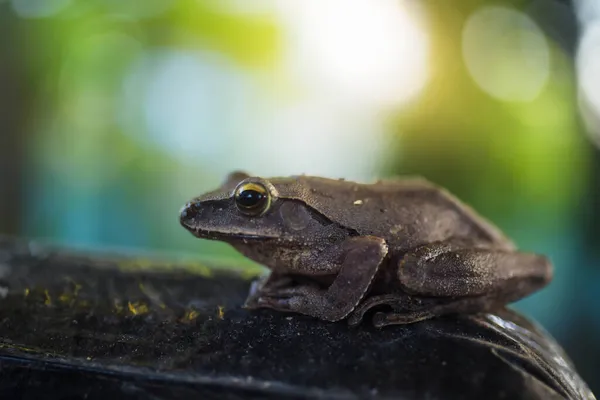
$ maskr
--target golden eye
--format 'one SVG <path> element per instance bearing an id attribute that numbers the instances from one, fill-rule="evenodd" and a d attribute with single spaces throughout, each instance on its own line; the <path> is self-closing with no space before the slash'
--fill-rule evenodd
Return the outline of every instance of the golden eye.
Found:
<path id="1" fill-rule="evenodd" d="M 256 183 L 244 183 L 237 188 L 235 192 L 235 202 L 238 209 L 243 213 L 250 216 L 257 216 L 263 214 L 270 207 L 271 199 L 269 192 L 263 185 Z"/>

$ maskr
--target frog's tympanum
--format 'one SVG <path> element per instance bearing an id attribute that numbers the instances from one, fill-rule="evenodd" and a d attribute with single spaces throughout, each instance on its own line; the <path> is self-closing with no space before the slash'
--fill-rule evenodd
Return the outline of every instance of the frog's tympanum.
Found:
<path id="1" fill-rule="evenodd" d="M 327 321 L 347 320 L 352 325 L 359 324 L 367 310 L 377 307 L 372 322 L 378 327 L 395 324 L 406 324 L 446 314 L 487 312 L 522 298 L 545 286 L 552 279 L 552 266 L 546 257 L 519 251 L 499 230 L 445 190 L 423 179 L 392 180 L 366 184 L 307 176 L 265 179 L 236 172 L 231 174 L 221 188 L 192 200 L 181 210 L 180 223 L 197 237 L 227 242 L 244 255 L 270 269 L 269 275 L 253 283 L 245 307 L 249 309 L 265 308 L 308 315 Z"/>

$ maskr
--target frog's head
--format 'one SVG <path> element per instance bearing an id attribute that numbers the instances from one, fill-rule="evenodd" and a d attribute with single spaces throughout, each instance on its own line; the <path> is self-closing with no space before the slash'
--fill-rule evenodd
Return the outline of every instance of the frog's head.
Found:
<path id="1" fill-rule="evenodd" d="M 182 208 L 180 216 L 180 224 L 197 237 L 230 242 L 256 240 L 275 240 L 302 247 L 319 240 L 334 240 L 345 235 L 343 228 L 338 227 L 306 203 L 304 194 L 307 189 L 295 177 L 266 179 L 249 175 L 242 172 L 231 173 L 220 188 L 193 199 Z"/>

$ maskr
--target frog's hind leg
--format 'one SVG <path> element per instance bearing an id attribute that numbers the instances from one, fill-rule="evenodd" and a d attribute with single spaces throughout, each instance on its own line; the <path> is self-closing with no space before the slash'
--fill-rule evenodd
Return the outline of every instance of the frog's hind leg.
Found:
<path id="1" fill-rule="evenodd" d="M 488 244 L 479 244 L 459 240 L 433 243 L 417 248 L 404 256 L 398 266 L 398 275 L 399 285 L 405 297 L 399 296 L 374 298 L 357 309 L 353 320 L 360 321 L 366 310 L 380 304 L 386 304 L 392 307 L 392 312 L 378 312 L 374 315 L 373 322 L 375 326 L 380 327 L 388 325 L 407 324 L 434 317 L 448 314 L 490 312 L 522 298 L 545 286 L 552 278 L 552 266 L 546 257 L 504 249 L 491 248 Z"/>
<path id="2" fill-rule="evenodd" d="M 552 276 L 552 266 L 546 257 L 535 254 L 472 246 L 468 247 L 461 247 L 462 243 L 439 242 L 421 247 L 405 255 L 399 263 L 397 275 L 400 287 L 406 294 L 425 297 L 460 298 L 487 297 L 506 302 L 515 301 L 532 293 L 548 284 Z"/>
<path id="3" fill-rule="evenodd" d="M 379 327 L 387 325 L 412 323 L 424 319 L 448 314 L 490 312 L 522 298 L 545 286 L 552 278 L 552 266 L 547 258 L 534 254 L 473 246 L 465 247 L 460 243 L 442 242 L 421 247 L 403 257 L 399 264 L 398 275 L 400 287 L 411 298 L 416 299 L 420 298 L 429 304 L 417 309 L 395 309 L 389 313 L 377 313 L 374 317 L 374 324 Z"/>

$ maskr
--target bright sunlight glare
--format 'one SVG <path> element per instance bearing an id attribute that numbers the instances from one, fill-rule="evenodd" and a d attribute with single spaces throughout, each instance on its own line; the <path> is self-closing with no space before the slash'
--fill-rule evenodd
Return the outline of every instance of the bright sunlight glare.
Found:
<path id="1" fill-rule="evenodd" d="M 578 3 L 578 15 L 581 26 L 581 36 L 578 47 L 576 58 L 576 64 L 578 79 L 578 86 L 580 101 L 580 109 L 583 119 L 587 126 L 587 133 L 596 146 L 600 146 L 600 4 L 595 0 L 580 0 Z"/>
<path id="2" fill-rule="evenodd" d="M 309 0 L 301 2 L 280 2 L 278 10 L 283 19 L 289 42 L 287 62 L 289 68 L 299 76 L 301 81 L 309 87 L 313 86 L 324 95 L 333 97 L 338 101 L 359 103 L 361 107 L 371 107 L 375 108 L 400 105 L 414 98 L 425 85 L 428 75 L 428 42 L 425 30 L 421 26 L 420 10 L 412 2 L 393 0 L 360 0 L 349 2 L 341 0 Z"/>

